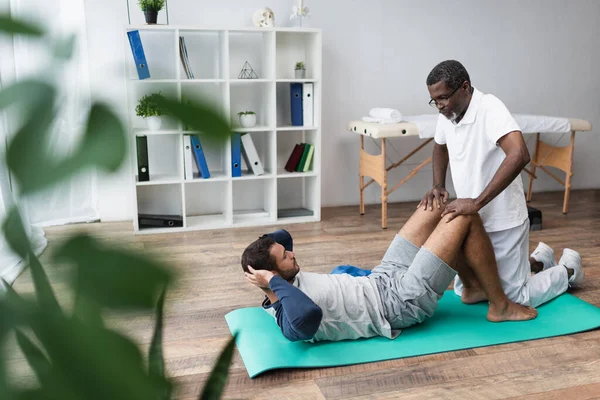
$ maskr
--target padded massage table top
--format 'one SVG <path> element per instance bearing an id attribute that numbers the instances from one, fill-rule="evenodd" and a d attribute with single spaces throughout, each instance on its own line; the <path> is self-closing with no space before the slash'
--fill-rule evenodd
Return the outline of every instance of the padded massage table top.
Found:
<path id="1" fill-rule="evenodd" d="M 418 136 L 423 139 L 432 138 L 434 137 L 439 114 L 427 114 L 429 115 L 407 116 L 403 117 L 406 121 L 390 124 L 367 122 L 360 120 L 351 121 L 348 125 L 348 130 L 375 138 L 380 138 L 410 136 Z M 580 119 L 542 116 L 534 115 L 512 114 L 524 134 L 535 133 L 567 133 L 573 131 L 590 131 L 592 128 L 591 122 Z"/>

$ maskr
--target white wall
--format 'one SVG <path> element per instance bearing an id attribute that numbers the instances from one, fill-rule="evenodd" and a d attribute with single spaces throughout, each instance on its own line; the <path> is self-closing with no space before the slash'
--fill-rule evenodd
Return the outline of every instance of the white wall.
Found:
<path id="1" fill-rule="evenodd" d="M 323 29 L 323 121 L 322 206 L 358 204 L 358 135 L 344 131 L 348 120 L 359 118 L 374 106 L 395 107 L 407 115 L 433 112 L 427 105 L 429 98 L 424 81 L 431 68 L 439 61 L 451 58 L 461 61 L 469 71 L 473 85 L 484 92 L 496 94 L 512 112 L 584 118 L 600 127 L 600 78 L 596 70 L 600 62 L 600 50 L 597 44 L 600 28 L 596 21 L 600 13 L 600 2 L 592 0 L 478 1 L 474 0 L 417 2 L 408 0 L 305 0 L 312 13 L 309 26 Z M 125 87 L 123 62 L 130 62 L 123 47 L 123 25 L 127 23 L 127 10 L 124 0 L 86 1 L 92 92 L 121 109 L 125 107 Z M 169 15 L 171 24 L 194 24 L 216 26 L 250 26 L 252 13 L 267 3 L 255 0 L 216 2 L 189 0 L 171 0 Z M 130 168 L 128 164 L 118 175 L 100 180 L 100 211 L 103 221 L 132 219 Z M 600 142 L 591 132 L 577 134 L 573 188 L 600 188 L 600 175 L 596 173 Z M 390 201 L 418 200 L 431 184 L 431 165 L 390 196 Z M 277 26 L 287 26 L 293 0 L 281 0 L 269 5 L 275 12 Z M 388 154 L 394 158 L 403 156 L 419 143 L 419 139 L 406 138 L 394 140 Z M 561 190 L 561 186 L 541 172 L 534 186 L 535 191 Z M 366 191 L 366 203 L 378 203 L 381 190 L 372 184 Z M 408 173 L 410 167 L 401 167 L 390 174 L 391 185 Z M 569 135 L 546 135 L 550 143 L 568 144 Z M 415 157 L 411 164 L 417 164 L 430 155 L 432 147 L 428 147 Z M 130 0 L 133 20 L 142 21 L 135 0 Z M 525 136 L 532 150 L 533 136 Z"/>

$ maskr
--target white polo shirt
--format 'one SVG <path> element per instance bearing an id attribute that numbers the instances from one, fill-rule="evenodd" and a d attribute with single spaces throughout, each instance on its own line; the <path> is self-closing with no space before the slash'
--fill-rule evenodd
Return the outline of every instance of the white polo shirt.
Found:
<path id="1" fill-rule="evenodd" d="M 500 138 L 513 131 L 521 130 L 505 105 L 497 98 L 490 94 L 485 94 L 475 88 L 468 109 L 460 122 L 455 124 L 440 114 L 436 128 L 435 141 L 439 144 L 447 144 L 452 178 L 457 198 L 477 198 L 489 184 L 506 156 L 503 150 L 497 143 Z M 508 229 L 521 225 L 528 218 L 528 214 L 521 175 L 519 175 L 506 189 L 479 211 L 486 232 L 494 232 Z"/>

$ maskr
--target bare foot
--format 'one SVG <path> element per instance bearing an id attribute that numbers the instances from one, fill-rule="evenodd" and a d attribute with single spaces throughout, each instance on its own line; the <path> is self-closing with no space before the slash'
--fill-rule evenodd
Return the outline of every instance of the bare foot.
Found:
<path id="1" fill-rule="evenodd" d="M 526 307 L 510 301 L 504 305 L 499 306 L 490 303 L 487 316 L 487 319 L 492 322 L 513 321 L 524 321 L 533 319 L 537 317 L 538 313 L 533 307 Z"/>
<path id="2" fill-rule="evenodd" d="M 488 300 L 486 293 L 480 287 L 476 288 L 469 288 L 463 287 L 461 298 L 462 302 L 466 304 L 474 304 Z"/>

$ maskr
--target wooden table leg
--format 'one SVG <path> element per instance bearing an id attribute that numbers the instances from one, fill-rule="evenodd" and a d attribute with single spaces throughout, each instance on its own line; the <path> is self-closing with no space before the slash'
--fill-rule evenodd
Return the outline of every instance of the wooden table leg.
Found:
<path id="1" fill-rule="evenodd" d="M 381 185 L 382 193 L 381 199 L 382 203 L 382 228 L 385 229 L 387 228 L 387 171 L 385 167 L 386 153 L 386 139 L 382 137 L 382 151 L 381 156 L 383 160 L 383 184 Z"/>
<path id="2" fill-rule="evenodd" d="M 364 215 L 365 211 L 364 210 L 364 191 L 365 187 L 364 182 L 364 177 L 362 169 L 362 162 L 359 162 L 359 186 L 360 200 L 360 204 L 359 209 L 360 215 Z M 360 152 L 364 151 L 364 136 L 360 134 Z M 359 158 L 360 160 L 360 155 Z"/>
<path id="3" fill-rule="evenodd" d="M 532 197 L 532 192 L 533 180 L 535 179 L 536 167 L 538 161 L 537 157 L 539 152 L 539 145 L 540 133 L 536 133 L 536 141 L 535 150 L 533 158 L 531 162 L 531 173 L 529 177 L 529 182 L 527 195 L 526 200 L 527 202 L 531 201 Z"/>
<path id="4" fill-rule="evenodd" d="M 573 159 L 574 145 L 575 133 L 573 130 L 571 133 L 571 137 L 568 161 L 567 172 L 566 170 L 565 191 L 563 209 L 563 214 L 566 214 L 568 210 L 568 205 L 570 196 L 571 184 L 572 174 L 573 176 L 572 169 Z"/>

